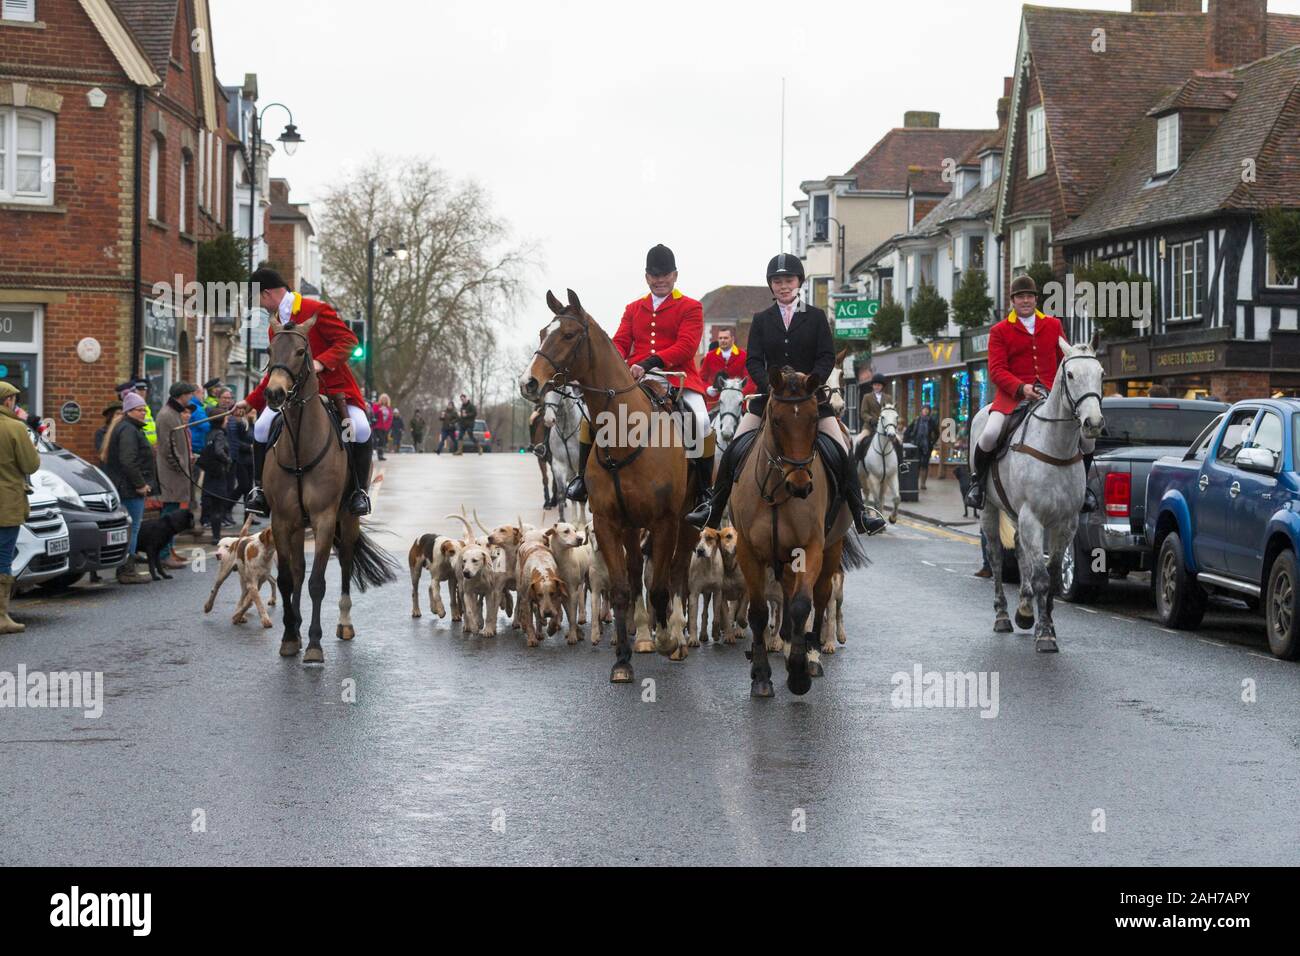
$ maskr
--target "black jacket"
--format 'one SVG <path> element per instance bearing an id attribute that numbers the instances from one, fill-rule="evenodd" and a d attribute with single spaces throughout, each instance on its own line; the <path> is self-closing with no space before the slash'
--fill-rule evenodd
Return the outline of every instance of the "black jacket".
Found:
<path id="1" fill-rule="evenodd" d="M 231 415 L 225 429 L 232 456 L 239 465 L 251 465 L 253 460 L 253 444 L 252 431 L 246 420 Z"/>
<path id="2" fill-rule="evenodd" d="M 804 374 L 814 374 L 822 383 L 834 368 L 835 354 L 833 335 L 825 312 L 814 306 L 805 306 L 794 313 L 789 330 L 785 328 L 778 305 L 774 302 L 768 309 L 754 315 L 749 333 L 747 371 L 759 393 L 768 392 L 770 371 L 787 365 Z M 757 399 L 750 403 L 750 410 L 762 416 L 766 403 L 765 399 Z M 829 404 L 821 409 L 823 414 L 829 413 Z"/>
<path id="3" fill-rule="evenodd" d="M 136 488 L 147 485 L 156 490 L 158 486 L 155 468 L 154 450 L 144 433 L 143 424 L 124 417 L 113 433 L 104 468 L 107 475 L 112 480 L 120 498 L 124 500 L 143 497 Z"/>
<path id="4" fill-rule="evenodd" d="M 937 416 L 933 415 L 926 417 L 922 416 L 915 419 L 906 429 L 904 435 L 905 440 L 917 445 L 922 455 L 922 459 L 926 460 L 937 442 L 939 435 L 939 427 Z"/>

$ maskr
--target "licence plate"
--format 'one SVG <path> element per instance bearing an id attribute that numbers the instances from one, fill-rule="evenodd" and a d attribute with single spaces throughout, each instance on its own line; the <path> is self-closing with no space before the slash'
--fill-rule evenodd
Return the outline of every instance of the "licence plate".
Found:
<path id="1" fill-rule="evenodd" d="M 70 539 L 67 537 L 53 539 L 47 540 L 46 547 L 46 555 L 52 555 L 65 554 L 69 552 L 70 548 Z"/>
<path id="2" fill-rule="evenodd" d="M 129 536 L 129 529 L 119 529 L 117 530 L 111 530 L 107 532 L 107 545 L 118 545 L 127 543 Z"/>

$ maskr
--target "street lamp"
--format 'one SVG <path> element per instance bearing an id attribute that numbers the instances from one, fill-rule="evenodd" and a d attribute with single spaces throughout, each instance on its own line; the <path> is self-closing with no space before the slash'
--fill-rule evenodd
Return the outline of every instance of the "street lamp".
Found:
<path id="1" fill-rule="evenodd" d="M 275 107 L 283 108 L 288 115 L 289 120 L 277 141 L 283 145 L 286 155 L 293 156 L 303 140 L 294 123 L 291 110 L 282 103 L 276 102 L 267 105 L 260 112 L 254 111 L 251 124 L 252 150 L 249 164 L 250 200 L 250 213 L 248 231 L 248 270 L 251 275 L 255 270 L 255 248 L 257 170 L 261 141 L 261 122 L 266 112 Z M 250 389 L 250 374 L 252 366 L 251 345 L 251 321 L 245 321 L 245 357 L 244 390 L 246 396 Z M 250 313 L 254 305 L 249 302 Z"/>
<path id="2" fill-rule="evenodd" d="M 387 240 L 380 234 L 369 239 L 367 247 L 367 308 L 366 312 L 368 341 L 365 356 L 365 387 L 367 402 L 373 401 L 373 355 L 375 348 L 374 297 L 374 272 L 376 252 L 379 242 Z M 399 261 L 404 261 L 409 257 L 405 243 L 399 243 L 395 248 L 390 246 L 383 251 L 384 258 L 395 258 Z"/>

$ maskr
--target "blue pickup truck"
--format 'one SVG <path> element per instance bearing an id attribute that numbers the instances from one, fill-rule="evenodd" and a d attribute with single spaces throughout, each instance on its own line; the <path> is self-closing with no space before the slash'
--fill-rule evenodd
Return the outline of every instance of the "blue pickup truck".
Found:
<path id="1" fill-rule="evenodd" d="M 1159 619 L 1172 628 L 1195 628 L 1200 624 L 1210 592 L 1226 593 L 1245 600 L 1252 609 L 1264 611 L 1270 649 L 1279 658 L 1294 659 L 1300 655 L 1300 479 L 1300 400 L 1267 399 L 1238 402 L 1211 423 L 1182 456 L 1161 457 L 1152 467 L 1147 481 L 1145 531 L 1155 557 L 1152 582 Z"/>

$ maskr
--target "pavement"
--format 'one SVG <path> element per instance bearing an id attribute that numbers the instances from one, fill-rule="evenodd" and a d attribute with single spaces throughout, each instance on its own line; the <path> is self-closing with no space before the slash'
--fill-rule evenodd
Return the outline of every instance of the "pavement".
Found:
<path id="1" fill-rule="evenodd" d="M 927 488 L 919 490 L 919 502 L 901 502 L 899 510 L 900 514 L 920 521 L 971 534 L 977 539 L 979 535 L 978 520 L 974 513 L 964 508 L 959 483 L 953 478 L 929 478 Z"/>
<path id="2" fill-rule="evenodd" d="M 1147 588 L 1116 581 L 1099 606 L 1056 605 L 1060 655 L 1036 655 L 1029 633 L 994 635 L 991 584 L 973 577 L 980 550 L 969 534 L 906 517 L 866 545 L 873 563 L 846 582 L 846 639 L 806 697 L 791 695 L 775 660 L 773 700 L 752 700 L 743 646 L 705 645 L 677 664 L 655 654 L 634 656 L 635 684 L 610 686 L 610 629 L 597 646 L 548 639 L 531 651 L 517 632 L 482 639 L 428 613 L 413 620 L 403 553 L 416 532 L 456 529 L 444 516 L 464 503 L 487 523 L 540 517 L 540 478 L 532 458 L 508 454 L 456 457 L 389 455 L 371 531 L 403 564 L 398 582 L 354 596 L 355 641 L 334 639 L 336 571 L 326 592 L 323 666 L 278 657 L 280 626 L 232 625 L 235 590 L 227 584 L 211 616 L 201 613 L 216 567 L 210 558 L 168 581 L 132 587 L 76 587 L 64 595 L 27 595 L 13 602 L 28 631 L 0 638 L 0 704 L 6 674 L 84 671 L 103 675 L 102 717 L 71 708 L 0 706 L 0 864 L 224 864 L 988 864 L 1183 865 L 1300 864 L 1300 803 L 1300 668 L 1269 656 L 1261 620 L 1236 602 L 1215 601 L 1200 632 L 1169 632 L 1155 621 Z M 969 674 L 985 697 L 958 698 L 950 675 Z"/>

